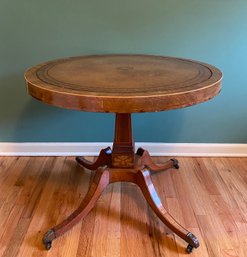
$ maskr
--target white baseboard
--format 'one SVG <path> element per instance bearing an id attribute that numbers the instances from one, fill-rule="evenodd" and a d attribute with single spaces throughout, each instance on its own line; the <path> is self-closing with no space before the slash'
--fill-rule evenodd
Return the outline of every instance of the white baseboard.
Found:
<path id="1" fill-rule="evenodd" d="M 0 143 L 0 156 L 97 156 L 100 150 L 108 146 L 112 146 L 112 143 L 103 142 L 97 143 L 44 143 L 36 142 L 34 143 Z M 201 156 L 201 157 L 205 156 L 212 157 L 216 156 L 233 157 L 247 157 L 247 144 L 218 144 L 196 143 L 159 143 L 139 142 L 135 144 L 136 149 L 140 147 L 148 150 L 152 156 Z"/>

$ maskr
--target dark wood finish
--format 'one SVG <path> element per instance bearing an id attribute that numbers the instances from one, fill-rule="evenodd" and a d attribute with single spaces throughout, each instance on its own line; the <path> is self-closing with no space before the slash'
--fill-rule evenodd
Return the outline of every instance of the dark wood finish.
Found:
<path id="1" fill-rule="evenodd" d="M 36 66 L 26 71 L 25 76 L 28 93 L 35 98 L 45 103 L 65 108 L 96 112 L 130 113 L 139 112 L 152 112 L 180 108 L 193 105 L 210 99 L 218 94 L 220 90 L 222 74 L 218 69 L 208 64 L 177 58 L 147 55 L 99 55 L 97 56 L 88 56 L 76 57 L 47 62 Z"/>
<path id="2" fill-rule="evenodd" d="M 86 216 L 96 203 L 97 200 L 104 190 L 110 183 L 121 182 L 130 182 L 134 183 L 138 185 L 142 191 L 144 196 L 148 203 L 156 214 L 161 220 L 165 224 L 174 232 L 180 237 L 190 244 L 188 245 L 195 249 L 199 246 L 199 242 L 196 237 L 177 222 L 168 212 L 162 204 L 153 184 L 150 173 L 147 169 L 138 169 L 138 163 L 134 169 L 128 169 L 124 168 L 120 169 L 116 168 L 98 168 L 95 174 L 94 179 L 91 185 L 87 194 L 78 209 L 77 209 L 66 219 L 62 222 L 51 229 L 44 235 L 43 241 L 46 247 L 46 249 L 50 249 L 52 241 L 56 238 L 62 235 L 70 229 Z"/>
<path id="3" fill-rule="evenodd" d="M 81 165 L 86 168 L 92 170 L 96 170 L 97 168 L 105 166 L 105 165 L 110 166 L 111 164 L 111 154 L 112 152 L 110 147 L 108 147 L 106 148 L 101 150 L 97 159 L 95 162 L 91 162 L 82 157 L 78 156 L 76 157 L 76 161 Z"/>
<path id="4" fill-rule="evenodd" d="M 95 170 L 99 167 L 105 166 L 119 168 L 130 168 L 134 167 L 134 143 L 132 137 L 131 114 L 116 114 L 115 121 L 115 133 L 113 145 L 113 150 L 109 147 L 101 150 L 99 156 L 95 162 L 91 162 L 86 160 L 82 157 L 76 157 L 76 161 L 82 166 L 91 170 Z"/>
<path id="5" fill-rule="evenodd" d="M 112 152 L 109 147 L 102 150 L 95 162 L 90 162 L 81 157 L 76 157 L 76 161 L 84 167 L 96 171 L 94 179 L 86 196 L 79 207 L 69 217 L 47 232 L 43 239 L 46 249 L 50 249 L 52 240 L 66 232 L 88 214 L 107 185 L 116 182 L 132 182 L 139 186 L 148 203 L 163 223 L 167 225 L 171 230 L 188 243 L 187 252 L 189 253 L 200 245 L 196 237 L 177 222 L 168 212 L 162 204 L 152 182 L 150 171 L 155 172 L 179 167 L 177 160 L 172 159 L 161 165 L 154 164 L 148 151 L 140 148 L 134 155 L 134 142 L 132 138 L 131 113 L 138 112 L 150 112 L 180 108 L 196 104 L 210 99 L 218 94 L 221 88 L 222 74 L 218 69 L 208 64 L 182 59 L 168 57 L 141 55 L 105 55 L 103 56 L 85 56 L 53 61 L 38 65 L 30 69 L 25 73 L 25 77 L 29 94 L 45 103 L 65 108 L 76 109 L 84 111 L 103 112 L 116 112 L 115 133 Z"/>
<path id="6" fill-rule="evenodd" d="M 115 133 L 113 145 L 112 159 L 112 163 L 111 167 L 119 168 L 123 167 L 124 168 L 130 168 L 134 166 L 134 143 L 132 137 L 131 115 L 132 114 L 118 114 L 120 113 L 116 114 L 115 123 Z"/>
<path id="7" fill-rule="evenodd" d="M 109 179 L 110 179 L 108 170 L 99 168 L 96 173 L 94 177 L 94 179 L 91 185 L 87 194 L 81 203 L 81 205 L 66 219 L 62 222 L 51 229 L 44 235 L 43 240 L 44 243 L 47 250 L 51 248 L 51 244 L 54 239 L 62 235 L 70 229 L 88 214 L 95 205 L 97 200 L 100 196 L 106 187 L 109 183 Z"/>
<path id="8" fill-rule="evenodd" d="M 46 232 L 43 239 L 46 249 L 50 249 L 52 241 L 56 238 L 62 235 L 70 229 L 86 216 L 96 203 L 96 201 L 104 190 L 110 183 L 121 182 L 129 182 L 137 184 L 142 191 L 145 198 L 155 213 L 170 229 L 187 242 L 189 243 L 187 249 L 191 250 L 199 246 L 199 242 L 196 237 L 177 222 L 168 212 L 162 204 L 152 182 L 150 172 L 146 167 L 150 166 L 155 171 L 166 170 L 170 168 L 177 168 L 177 161 L 174 159 L 168 161 L 162 165 L 155 165 L 151 160 L 151 158 L 147 151 L 142 149 L 138 149 L 133 167 L 130 170 L 129 164 L 121 163 L 122 167 L 118 168 L 110 163 L 109 168 L 107 167 L 101 167 L 97 169 L 95 174 L 94 179 L 86 196 L 79 207 L 65 220 Z M 84 165 L 80 158 L 75 159 L 82 165 Z M 111 156 L 108 148 L 103 150 L 108 150 L 108 155 Z M 93 163 L 91 168 L 94 168 Z M 124 141 L 123 138 L 120 142 Z M 107 165 L 103 163 L 103 166 Z M 97 159 L 95 163 L 97 163 Z"/>
<path id="9" fill-rule="evenodd" d="M 137 156 L 141 156 L 137 159 L 137 165 L 142 168 L 146 168 L 151 171 L 162 171 L 166 170 L 170 168 L 174 168 L 178 169 L 179 167 L 178 162 L 176 159 L 172 159 L 163 164 L 158 164 L 154 163 L 148 151 L 145 150 L 141 148 L 140 147 L 137 151 Z"/>
<path id="10" fill-rule="evenodd" d="M 192 233 L 187 230 L 176 221 L 168 212 L 162 204 L 153 184 L 150 173 L 151 172 L 146 169 L 142 170 L 139 170 L 137 174 L 136 183 L 139 186 L 142 191 L 145 198 L 150 206 L 163 223 L 167 225 L 170 229 L 187 242 L 189 243 L 188 247 L 187 247 L 191 252 L 193 248 L 198 248 L 199 246 L 199 242 L 197 238 Z"/>

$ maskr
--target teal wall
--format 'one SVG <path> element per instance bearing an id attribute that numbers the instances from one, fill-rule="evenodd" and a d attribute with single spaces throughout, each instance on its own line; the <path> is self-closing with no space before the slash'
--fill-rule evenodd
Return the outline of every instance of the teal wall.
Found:
<path id="1" fill-rule="evenodd" d="M 105 114 L 89 113 L 67 110 L 45 105 L 33 99 L 26 94 L 23 73 L 29 67 L 41 62 L 57 58 L 88 54 L 129 53 L 141 53 L 174 56 L 199 60 L 215 65 L 223 71 L 224 75 L 222 92 L 219 96 L 208 102 L 184 109 L 166 112 L 138 114 L 133 115 L 134 136 L 136 141 L 171 142 L 247 143 L 247 0 L 211 0 L 207 1 L 189 0 L 57 0 L 50 1 L 46 0 L 39 1 L 31 0 L 0 0 L 0 142 L 57 141 L 111 141 L 113 133 L 114 114 Z"/>

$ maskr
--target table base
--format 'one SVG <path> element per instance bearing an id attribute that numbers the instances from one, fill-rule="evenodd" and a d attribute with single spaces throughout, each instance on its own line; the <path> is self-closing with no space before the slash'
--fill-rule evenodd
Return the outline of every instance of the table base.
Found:
<path id="1" fill-rule="evenodd" d="M 112 152 L 110 147 L 102 149 L 99 156 L 95 162 L 90 162 L 81 157 L 76 157 L 76 161 L 82 166 L 92 170 L 96 170 L 93 181 L 85 197 L 78 208 L 65 220 L 48 231 L 43 238 L 43 242 L 47 250 L 51 248 L 51 244 L 54 239 L 62 235 L 70 229 L 88 214 L 96 204 L 96 202 L 105 189 L 110 183 L 119 182 L 130 182 L 138 185 L 149 205 L 165 225 L 188 243 L 186 250 L 190 254 L 193 249 L 199 247 L 199 242 L 196 237 L 177 222 L 167 211 L 162 204 L 153 184 L 151 176 L 151 172 L 156 172 L 173 168 L 179 169 L 178 162 L 176 159 L 172 159 L 159 166 L 153 162 L 148 152 L 140 147 L 137 151 L 134 158 L 134 168 L 118 168 L 112 167 Z"/>

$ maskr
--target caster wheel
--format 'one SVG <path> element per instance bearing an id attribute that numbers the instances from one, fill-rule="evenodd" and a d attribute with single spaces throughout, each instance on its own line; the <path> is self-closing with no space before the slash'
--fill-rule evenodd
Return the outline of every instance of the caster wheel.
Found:
<path id="1" fill-rule="evenodd" d="M 179 164 L 177 159 L 171 159 L 172 162 L 173 160 L 173 166 L 175 169 L 179 169 Z"/>
<path id="2" fill-rule="evenodd" d="M 46 250 L 50 250 L 52 245 L 52 242 L 45 242 L 44 245 Z"/>
<path id="3" fill-rule="evenodd" d="M 51 249 L 52 243 L 52 239 L 53 241 L 56 237 L 55 232 L 52 230 L 50 230 L 44 235 L 43 239 L 43 243 L 45 247 L 46 251 L 47 250 Z"/>
<path id="4" fill-rule="evenodd" d="M 113 154 L 112 153 L 112 151 L 110 147 L 109 146 L 105 149 L 104 149 L 106 154 L 109 155 Z"/>
<path id="5" fill-rule="evenodd" d="M 136 155 L 142 156 L 144 152 L 144 149 L 142 148 L 138 148 L 137 153 L 136 151 Z"/>
<path id="6" fill-rule="evenodd" d="M 193 246 L 189 244 L 186 249 L 186 251 L 188 254 L 192 253 L 194 247 Z"/>

